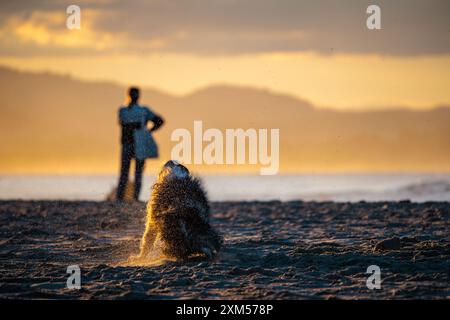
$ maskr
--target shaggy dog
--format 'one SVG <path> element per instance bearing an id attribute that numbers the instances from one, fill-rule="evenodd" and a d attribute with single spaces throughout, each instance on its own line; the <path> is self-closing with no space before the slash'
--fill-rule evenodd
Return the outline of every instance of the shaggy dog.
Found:
<path id="1" fill-rule="evenodd" d="M 191 175 L 186 167 L 174 161 L 168 161 L 162 169 L 155 184 L 153 185 L 151 199 L 147 205 L 147 215 L 146 228 L 141 241 L 140 255 L 131 260 L 145 260 L 149 253 L 153 248 L 155 241 L 159 240 L 162 244 L 162 252 L 166 257 L 184 260 L 193 255 L 203 255 L 210 259 L 217 255 L 222 243 L 221 237 L 213 230 L 209 223 L 209 206 L 207 198 L 200 181 Z"/>

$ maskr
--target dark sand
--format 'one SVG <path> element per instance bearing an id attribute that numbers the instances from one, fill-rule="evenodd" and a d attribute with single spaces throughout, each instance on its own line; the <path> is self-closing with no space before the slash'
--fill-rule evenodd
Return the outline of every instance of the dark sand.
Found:
<path id="1" fill-rule="evenodd" d="M 119 205 L 113 202 L 19 201 L 0 201 L 0 298 L 85 299 L 149 298 L 154 299 L 201 298 L 302 299 L 397 299 L 450 298 L 450 246 L 449 219 L 450 203 L 431 203 L 417 204 L 408 202 L 372 203 L 258 202 L 229 202 L 212 204 L 212 223 L 224 237 L 226 244 L 215 262 L 192 261 L 187 263 L 168 262 L 155 267 L 132 267 L 120 265 L 130 254 L 138 252 L 139 240 L 144 229 L 145 203 Z M 82 290 L 70 290 L 66 288 L 66 267 L 78 263 L 82 273 Z M 367 267 L 374 264 L 381 267 L 382 289 L 372 291 L 366 288 Z M 384 246 L 378 242 L 398 236 Z"/>

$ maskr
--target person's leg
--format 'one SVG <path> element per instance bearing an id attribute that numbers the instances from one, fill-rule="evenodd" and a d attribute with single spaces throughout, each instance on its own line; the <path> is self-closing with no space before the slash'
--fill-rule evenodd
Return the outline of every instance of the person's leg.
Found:
<path id="1" fill-rule="evenodd" d="M 135 200 L 138 200 L 139 198 L 142 182 L 142 177 L 144 169 L 145 161 L 146 160 L 140 160 L 136 159 L 135 164 L 135 177 L 134 196 Z"/>
<path id="2" fill-rule="evenodd" d="M 123 200 L 125 191 L 125 188 L 128 181 L 128 177 L 130 165 L 131 157 L 132 156 L 130 148 L 128 145 L 122 145 L 121 162 L 121 166 L 119 182 L 117 190 L 117 197 L 116 195 L 117 200 Z"/>

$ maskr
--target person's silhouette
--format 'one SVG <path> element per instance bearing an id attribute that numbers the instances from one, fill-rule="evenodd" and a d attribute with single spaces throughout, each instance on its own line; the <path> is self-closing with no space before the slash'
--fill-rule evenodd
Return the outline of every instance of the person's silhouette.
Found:
<path id="1" fill-rule="evenodd" d="M 135 87 L 131 87 L 129 90 L 129 102 L 128 106 L 124 106 L 119 109 L 119 122 L 121 126 L 121 143 L 122 147 L 121 154 L 121 164 L 120 175 L 116 198 L 120 201 L 124 199 L 125 189 L 128 179 L 130 165 L 131 159 L 135 158 L 134 199 L 138 201 L 142 182 L 142 175 L 144 170 L 145 160 L 136 159 L 134 131 L 141 128 L 142 124 L 146 126 L 148 121 L 153 121 L 153 126 L 149 131 L 155 131 L 163 125 L 164 121 L 161 117 L 152 112 L 148 107 L 139 105 L 138 102 L 140 95 L 139 89 Z"/>

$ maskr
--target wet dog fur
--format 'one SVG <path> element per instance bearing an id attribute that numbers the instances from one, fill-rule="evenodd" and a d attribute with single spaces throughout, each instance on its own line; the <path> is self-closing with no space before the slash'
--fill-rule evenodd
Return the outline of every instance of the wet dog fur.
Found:
<path id="1" fill-rule="evenodd" d="M 146 258 L 158 238 L 163 243 L 162 250 L 165 256 L 179 260 L 185 260 L 194 255 L 202 255 L 210 259 L 216 256 L 222 244 L 222 239 L 210 225 L 209 220 L 210 209 L 207 197 L 200 181 L 191 175 L 187 168 L 174 161 L 168 161 L 161 170 L 157 181 L 152 188 L 151 198 L 147 205 L 146 228 L 141 242 L 139 260 Z"/>

